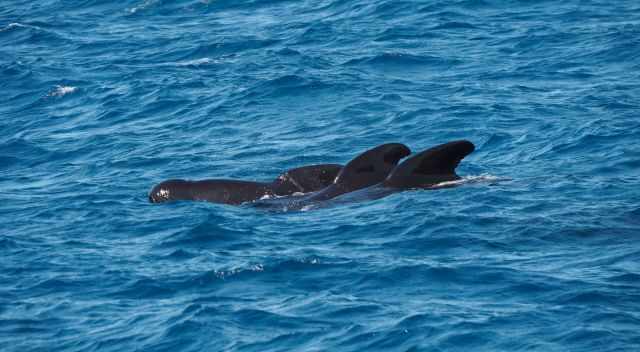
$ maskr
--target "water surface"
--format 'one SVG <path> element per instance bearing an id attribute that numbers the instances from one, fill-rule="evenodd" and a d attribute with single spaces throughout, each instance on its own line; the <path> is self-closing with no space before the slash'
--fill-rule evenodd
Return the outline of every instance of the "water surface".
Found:
<path id="1" fill-rule="evenodd" d="M 409 351 L 637 351 L 640 346 L 640 36 L 640 5 L 635 1 L 307 1 L 168 1 L 150 0 L 26 1 L 5 0 L 0 7 L 0 216 L 0 346 L 3 351 L 220 351 Z M 304 212 L 273 213 L 252 208 L 199 203 L 148 204 L 147 193 L 154 183 L 170 178 L 231 178 L 270 180 L 287 168 L 316 163 L 345 163 L 360 152 L 384 142 L 402 142 L 417 151 L 455 139 L 469 139 L 478 147 L 457 169 L 462 176 L 508 179 L 500 182 L 478 182 L 441 190 L 405 192 L 366 202 L 351 202 Z"/>

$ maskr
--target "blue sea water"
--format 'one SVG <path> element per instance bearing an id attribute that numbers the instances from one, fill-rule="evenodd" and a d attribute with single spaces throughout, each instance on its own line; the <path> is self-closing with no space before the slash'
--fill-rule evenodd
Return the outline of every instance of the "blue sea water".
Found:
<path id="1" fill-rule="evenodd" d="M 4 0 L 0 3 L 0 334 L 0 351 L 640 351 L 640 4 L 636 1 L 425 1 L 357 0 L 349 1 L 209 0 L 38 1 Z M 366 149 L 385 142 L 402 142 L 416 152 L 451 139 L 469 139 L 478 147 L 458 168 L 460 175 L 494 182 L 473 182 L 449 189 L 397 193 L 382 199 L 341 204 L 309 211 L 274 213 L 254 208 L 191 202 L 149 204 L 146 194 L 154 184 L 168 178 L 233 178 L 268 181 L 288 168 L 316 163 L 344 163 Z"/>

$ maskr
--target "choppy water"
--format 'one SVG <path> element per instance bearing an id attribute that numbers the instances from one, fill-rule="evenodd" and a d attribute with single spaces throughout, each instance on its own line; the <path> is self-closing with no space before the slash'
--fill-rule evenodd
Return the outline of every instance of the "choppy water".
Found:
<path id="1" fill-rule="evenodd" d="M 369 351 L 637 351 L 640 347 L 640 6 L 637 1 L 274 1 L 172 1 L 150 0 L 25 1 L 3 0 L 0 13 L 0 350 L 127 351 L 288 351 L 292 350 Z M 306 212 L 275 214 L 251 208 L 199 203 L 148 204 L 147 193 L 153 184 L 168 178 L 234 178 L 268 180 L 287 168 L 314 163 L 343 163 L 365 149 L 386 142 L 403 142 L 416 151 L 461 137 L 473 141 L 478 149 L 459 166 L 459 174 L 509 179 L 494 183 L 480 182 L 443 190 L 404 192 L 373 201 L 348 203 Z"/>

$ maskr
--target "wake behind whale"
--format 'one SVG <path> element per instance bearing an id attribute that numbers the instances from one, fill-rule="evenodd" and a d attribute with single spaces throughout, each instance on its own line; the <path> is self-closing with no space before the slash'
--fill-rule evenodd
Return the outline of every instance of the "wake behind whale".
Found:
<path id="1" fill-rule="evenodd" d="M 305 195 L 299 195 L 292 196 L 264 198 L 253 202 L 244 203 L 243 206 L 278 213 L 282 212 L 307 211 L 365 202 L 377 200 L 400 192 L 397 190 L 384 187 L 379 184 L 338 196 L 334 198 L 321 202 L 310 202 L 299 207 L 297 202 L 291 202 L 295 199 L 302 200 Z M 509 178 L 501 177 L 488 174 L 482 174 L 478 175 L 465 175 L 456 180 L 448 181 L 444 181 L 425 188 L 412 188 L 401 191 L 421 191 L 426 190 L 435 191 L 477 184 L 493 185 L 498 182 L 509 181 Z"/>

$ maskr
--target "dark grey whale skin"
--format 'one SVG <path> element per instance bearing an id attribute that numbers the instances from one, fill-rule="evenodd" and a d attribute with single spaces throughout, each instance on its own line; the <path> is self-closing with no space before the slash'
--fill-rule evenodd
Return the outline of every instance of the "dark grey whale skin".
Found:
<path id="1" fill-rule="evenodd" d="M 260 208 L 284 208 L 293 210 L 297 209 L 301 209 L 309 205 L 329 200 L 339 196 L 343 194 L 353 192 L 383 182 L 389 174 L 397 165 L 399 161 L 409 155 L 411 151 L 406 145 L 398 143 L 387 143 L 368 150 L 362 153 L 345 165 L 335 179 L 334 182 L 323 189 L 305 196 L 292 197 L 283 199 L 267 200 L 255 202 L 253 205 Z"/>
<path id="2" fill-rule="evenodd" d="M 271 201 L 267 200 L 254 203 L 256 207 L 271 209 L 299 210 L 311 205 L 317 205 L 349 192 L 353 194 L 351 201 L 359 201 L 383 198 L 393 193 L 410 189 L 427 189 L 443 182 L 461 179 L 455 171 L 461 160 L 475 150 L 473 143 L 465 140 L 459 140 L 439 145 L 414 155 L 408 158 L 387 172 L 387 175 L 377 182 L 371 183 L 374 178 L 365 178 L 359 187 L 354 187 L 349 178 L 343 179 L 339 176 L 345 174 L 354 177 L 358 177 L 357 167 L 352 169 L 352 163 L 357 160 L 360 156 L 347 164 L 333 183 L 324 189 L 307 196 L 278 199 Z M 349 198 L 348 195 L 340 198 Z M 354 192 L 360 189 L 363 191 Z"/>
<path id="3" fill-rule="evenodd" d="M 327 201 L 345 194 L 364 189 L 364 198 L 377 199 L 398 191 L 409 189 L 429 188 L 442 182 L 461 179 L 454 171 L 462 159 L 475 150 L 475 146 L 469 141 L 461 140 L 439 145 L 412 156 L 398 164 L 401 160 L 412 153 L 407 146 L 399 143 L 390 143 L 381 145 L 366 151 L 350 161 L 347 165 L 327 164 L 306 166 L 290 170 L 280 176 L 270 183 L 235 180 L 203 180 L 199 181 L 177 180 L 167 180 L 153 187 L 149 195 L 150 202 L 155 203 L 179 200 L 190 200 L 237 205 L 249 202 L 260 208 L 284 208 L 288 210 L 295 210 Z M 303 196 L 295 196 L 270 200 L 260 200 L 266 196 L 290 196 L 296 193 L 311 193 Z"/>
<path id="4" fill-rule="evenodd" d="M 460 179 L 455 171 L 461 160 L 474 151 L 475 147 L 472 143 L 466 140 L 458 140 L 435 146 L 408 158 L 398 165 L 381 184 L 384 188 L 401 189 L 429 188 L 441 182 L 452 181 Z"/>
<path id="5" fill-rule="evenodd" d="M 257 200 L 267 196 L 285 196 L 297 193 L 310 193 L 324 188 L 332 183 L 343 167 L 338 164 L 318 164 L 291 169 L 279 176 L 271 183 L 236 180 L 214 179 L 193 181 L 180 179 L 167 180 L 155 185 L 149 193 L 149 202 L 154 203 L 183 200 L 200 201 L 236 205 Z"/>
<path id="6" fill-rule="evenodd" d="M 306 197 L 305 202 L 316 202 L 331 199 L 343 194 L 351 192 L 374 185 L 383 181 L 396 166 L 400 160 L 409 155 L 411 151 L 406 145 L 398 143 L 389 143 L 375 147 L 364 152 L 345 165 L 332 183 L 325 188 Z"/>

